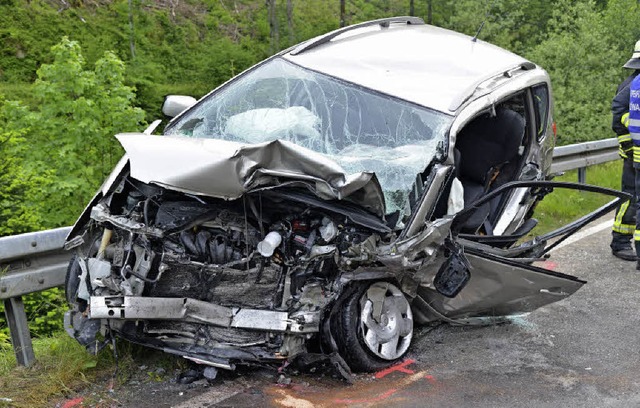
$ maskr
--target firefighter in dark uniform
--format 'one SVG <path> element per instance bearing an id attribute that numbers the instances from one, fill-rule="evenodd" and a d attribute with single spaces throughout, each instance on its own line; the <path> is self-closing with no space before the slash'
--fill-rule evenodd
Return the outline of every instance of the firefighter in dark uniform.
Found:
<path id="1" fill-rule="evenodd" d="M 631 245 L 636 225 L 635 215 L 636 211 L 635 171 L 633 163 L 633 144 L 629 131 L 629 109 L 630 85 L 633 80 L 640 72 L 640 40 L 635 45 L 633 57 L 622 67 L 635 70 L 619 86 L 612 102 L 612 128 L 617 135 L 620 155 L 623 159 L 623 165 L 621 181 L 621 190 L 635 196 L 629 201 L 625 202 L 617 209 L 612 232 L 611 248 L 613 255 L 624 260 L 633 261 L 637 259 Z"/>

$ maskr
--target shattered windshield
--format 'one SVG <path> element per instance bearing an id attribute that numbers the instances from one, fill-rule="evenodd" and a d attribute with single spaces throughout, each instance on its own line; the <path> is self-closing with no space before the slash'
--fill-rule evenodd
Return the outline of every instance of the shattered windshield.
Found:
<path id="1" fill-rule="evenodd" d="M 286 140 L 325 155 L 335 161 L 349 174 L 365 171 L 375 172 L 385 195 L 387 213 L 404 209 L 417 174 L 422 172 L 434 158 L 439 159 L 442 153 L 447 130 L 452 120 L 450 116 L 423 108 L 398 99 L 376 93 L 348 82 L 305 69 L 278 57 L 260 66 L 214 93 L 168 128 L 165 134 L 201 138 L 214 138 L 252 144 L 272 141 L 277 139 Z"/>

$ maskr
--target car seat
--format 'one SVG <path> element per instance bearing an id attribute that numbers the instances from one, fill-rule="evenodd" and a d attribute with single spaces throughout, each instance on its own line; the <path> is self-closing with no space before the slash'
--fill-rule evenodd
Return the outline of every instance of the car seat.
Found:
<path id="1" fill-rule="evenodd" d="M 504 107 L 497 107 L 495 116 L 485 114 L 475 119 L 464 128 L 458 135 L 456 145 L 460 158 L 456 165 L 457 175 L 464 188 L 464 196 L 465 208 L 493 189 L 504 183 L 512 180 L 518 166 L 509 166 L 511 175 L 500 174 L 506 164 L 516 162 L 525 131 L 525 120 L 519 113 Z M 481 206 L 462 226 L 462 232 L 475 233 L 484 224 L 485 233 L 490 235 L 494 232 L 490 221 L 495 221 L 501 197 L 499 196 Z"/>

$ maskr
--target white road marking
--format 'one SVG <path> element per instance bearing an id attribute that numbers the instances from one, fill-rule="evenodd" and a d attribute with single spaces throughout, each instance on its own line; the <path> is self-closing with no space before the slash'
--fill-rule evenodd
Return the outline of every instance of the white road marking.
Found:
<path id="1" fill-rule="evenodd" d="M 557 250 L 566 246 L 574 243 L 582 239 L 597 233 L 608 228 L 611 229 L 613 225 L 613 220 L 607 220 L 586 229 L 578 232 L 571 236 L 561 243 L 550 252 Z"/>

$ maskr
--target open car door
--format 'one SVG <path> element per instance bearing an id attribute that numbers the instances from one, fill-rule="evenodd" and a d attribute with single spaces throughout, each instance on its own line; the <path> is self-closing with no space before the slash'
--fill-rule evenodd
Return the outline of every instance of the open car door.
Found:
<path id="1" fill-rule="evenodd" d="M 505 316 L 529 312 L 547 304 L 561 300 L 576 292 L 586 282 L 573 276 L 549 270 L 532 264 L 547 258 L 548 252 L 574 233 L 592 221 L 608 213 L 623 201 L 630 199 L 628 194 L 609 189 L 581 184 L 545 181 L 524 181 L 508 183 L 483 197 L 456 214 L 451 224 L 451 234 L 444 246 L 443 255 L 446 259 L 435 276 L 433 283 L 420 285 L 413 304 L 421 313 L 426 321 L 442 320 L 449 321 L 458 321 L 471 318 L 493 316 Z M 523 236 L 496 236 L 459 234 L 462 225 L 481 205 L 502 194 L 510 194 L 515 188 L 528 188 L 533 195 L 543 196 L 558 188 L 588 191 L 615 197 L 612 201 L 573 222 L 546 234 L 522 241 Z"/>

